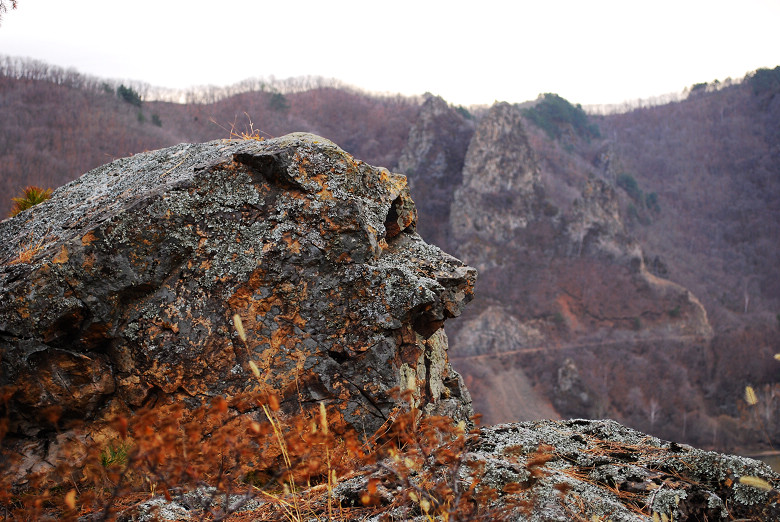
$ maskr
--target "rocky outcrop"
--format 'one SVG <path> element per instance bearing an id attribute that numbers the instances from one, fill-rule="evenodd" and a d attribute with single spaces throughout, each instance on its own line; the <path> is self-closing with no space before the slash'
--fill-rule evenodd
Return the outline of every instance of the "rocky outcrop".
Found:
<path id="1" fill-rule="evenodd" d="M 459 314 L 472 295 L 476 271 L 424 241 L 416 232 L 416 211 L 404 177 L 358 161 L 324 138 L 297 133 L 266 141 L 216 141 L 203 144 L 184 144 L 119 160 L 92 171 L 56 191 L 50 200 L 0 224 L 0 355 L 2 362 L 0 385 L 8 387 L 8 437 L 48 437 L 55 419 L 60 430 L 69 419 L 98 424 L 116 415 L 161 402 L 181 401 L 193 408 L 217 395 L 230 396 L 252 390 L 277 394 L 286 413 L 326 404 L 332 429 L 371 434 L 386 421 L 396 404 L 391 389 L 412 389 L 416 405 L 425 412 L 467 421 L 471 413 L 470 399 L 459 375 L 449 367 L 444 321 Z"/>
<path id="2" fill-rule="evenodd" d="M 504 246 L 517 247 L 522 238 L 522 233 L 544 210 L 538 205 L 543 202 L 541 179 L 536 160 L 524 131 L 520 111 L 508 103 L 500 103 L 495 105 L 480 123 L 469 145 L 464 164 L 463 182 L 456 192 L 452 207 L 450 224 L 458 251 L 468 255 L 480 272 L 505 264 L 509 255 Z"/>
<path id="3" fill-rule="evenodd" d="M 474 125 L 472 121 L 465 118 L 440 97 L 427 94 L 416 121 L 410 130 L 407 144 L 403 150 L 398 165 L 398 170 L 408 175 L 411 190 L 414 194 L 420 218 L 418 229 L 427 242 L 449 250 L 453 245 L 450 230 L 450 210 L 456 189 L 461 185 L 463 165 L 467 148 L 474 131 Z"/>
<path id="4" fill-rule="evenodd" d="M 503 103 L 493 107 L 480 123 L 466 155 L 463 185 L 456 191 L 451 220 L 457 253 L 480 271 L 481 298 L 496 300 L 510 306 L 508 312 L 523 322 L 530 336 L 522 347 L 540 347 L 565 334 L 617 335 L 618 330 L 630 330 L 635 337 L 634 318 L 645 319 L 642 335 L 649 336 L 655 319 L 662 318 L 660 327 L 669 332 L 706 337 L 711 334 L 705 311 L 694 297 L 682 287 L 653 276 L 645 269 L 641 247 L 625 230 L 620 217 L 616 193 L 610 185 L 595 177 L 587 178 L 575 200 L 565 212 L 553 204 L 546 196 L 541 170 L 529 141 L 520 112 L 516 107 Z M 470 350 L 474 355 L 495 350 L 469 342 Z M 678 321 L 664 312 L 675 308 Z M 475 313 L 489 312 L 481 307 Z"/>
<path id="5" fill-rule="evenodd" d="M 778 496 L 780 475 L 755 460 L 699 450 L 688 446 L 660 440 L 611 421 L 574 420 L 500 424 L 475 431 L 458 444 L 431 449 L 430 457 L 409 476 L 404 459 L 389 459 L 357 470 L 333 488 L 333 495 L 343 509 L 340 520 L 429 520 L 433 518 L 468 520 L 515 520 L 542 521 L 610 520 L 626 522 L 677 521 L 777 520 L 780 515 Z M 274 520 L 274 512 L 265 498 L 237 494 L 225 500 L 225 496 L 212 488 L 189 492 L 168 501 L 159 496 L 140 505 L 134 520 L 152 520 L 154 515 L 165 520 L 197 520 L 210 510 L 219 514 L 224 505 L 238 513 L 231 520 Z M 310 511 L 326 515 L 328 507 L 327 491 L 320 487 L 305 492 Z M 458 467 L 445 465 L 456 448 Z M 369 497 L 370 510 L 360 500 Z"/>
<path id="6" fill-rule="evenodd" d="M 645 521 L 652 520 L 776 520 L 780 515 L 777 492 L 780 477 L 766 465 L 750 459 L 703 451 L 687 446 L 660 440 L 611 421 L 573 420 L 502 424 L 482 429 L 469 446 L 468 459 L 483 465 L 482 485 L 506 493 L 498 502 L 505 520 L 559 521 L 582 520 Z"/>
<path id="7" fill-rule="evenodd" d="M 469 383 L 477 411 L 486 415 L 486 422 L 500 422 L 558 416 L 613 416 L 641 421 L 646 402 L 660 401 L 653 380 L 641 379 L 639 368 L 652 375 L 669 373 L 668 366 L 689 368 L 691 359 L 701 359 L 701 346 L 711 338 L 712 331 L 704 308 L 689 291 L 646 270 L 642 248 L 623 226 L 617 190 L 594 169 L 581 175 L 556 178 L 535 151 L 540 138 L 530 133 L 518 107 L 500 102 L 482 118 L 469 145 L 464 164 L 462 184 L 455 193 L 450 219 L 456 255 L 480 271 L 476 302 L 451 331 L 452 358 Z M 612 398 L 629 393 L 616 387 L 626 373 L 642 406 L 635 407 Z M 579 375 L 574 389 L 556 381 L 558 375 Z M 635 368 L 619 362 L 627 357 L 637 362 Z"/>

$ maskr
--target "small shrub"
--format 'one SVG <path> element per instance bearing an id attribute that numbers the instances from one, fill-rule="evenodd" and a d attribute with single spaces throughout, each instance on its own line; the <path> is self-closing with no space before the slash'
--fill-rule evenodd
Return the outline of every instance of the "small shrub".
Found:
<path id="1" fill-rule="evenodd" d="M 12 217 L 25 210 L 50 198 L 52 192 L 52 188 L 45 189 L 35 186 L 29 186 L 24 189 L 22 194 L 20 197 L 12 198 L 14 205 L 8 217 Z"/>
<path id="2" fill-rule="evenodd" d="M 117 96 L 124 101 L 139 108 L 142 104 L 142 100 L 140 94 L 133 89 L 122 84 L 117 89 Z"/>
<path id="3" fill-rule="evenodd" d="M 129 452 L 132 446 L 128 441 L 118 441 L 104 448 L 100 455 L 100 459 L 101 465 L 105 468 L 110 468 L 113 466 L 125 467 L 127 465 Z"/>
<path id="4" fill-rule="evenodd" d="M 631 174 L 626 173 L 622 173 L 617 176 L 616 182 L 617 186 L 621 188 L 635 201 L 641 204 L 643 200 L 643 195 L 637 181 Z"/>
<path id="5" fill-rule="evenodd" d="M 162 123 L 160 118 L 158 114 L 155 113 L 151 115 L 151 120 L 154 125 L 160 127 L 162 126 Z"/>
<path id="6" fill-rule="evenodd" d="M 280 92 L 274 92 L 271 96 L 269 102 L 269 106 L 272 110 L 280 112 L 286 112 L 290 106 L 289 102 L 285 96 Z"/>
<path id="7" fill-rule="evenodd" d="M 681 314 L 681 310 L 679 305 L 675 306 L 675 307 L 668 311 L 668 315 L 673 318 L 679 318 Z"/>

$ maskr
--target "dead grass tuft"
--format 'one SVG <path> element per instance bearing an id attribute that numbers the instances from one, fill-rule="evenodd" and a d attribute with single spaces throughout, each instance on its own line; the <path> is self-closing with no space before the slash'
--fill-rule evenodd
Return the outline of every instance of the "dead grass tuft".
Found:
<path id="1" fill-rule="evenodd" d="M 29 186 L 22 190 L 22 195 L 19 197 L 12 198 L 14 205 L 8 217 L 12 217 L 23 211 L 44 201 L 50 198 L 52 192 L 52 188 L 45 189 L 35 186 Z"/>

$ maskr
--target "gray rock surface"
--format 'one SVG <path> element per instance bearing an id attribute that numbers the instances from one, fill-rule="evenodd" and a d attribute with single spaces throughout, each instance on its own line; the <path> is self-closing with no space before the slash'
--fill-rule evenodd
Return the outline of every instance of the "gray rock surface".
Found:
<path id="1" fill-rule="evenodd" d="M 0 354 L 2 370 L 0 385 L 11 387 L 9 437 L 49 437 L 53 408 L 60 423 L 77 419 L 91 425 L 157 402 L 181 401 L 193 408 L 218 395 L 231 396 L 246 391 L 274 392 L 280 397 L 283 411 L 291 413 L 326 402 L 331 429 L 373 434 L 396 406 L 391 389 L 413 389 L 416 403 L 423 411 L 465 420 L 472 414 L 468 392 L 448 363 L 444 320 L 459 315 L 471 296 L 477 271 L 422 240 L 416 232 L 416 211 L 403 176 L 367 165 L 319 136 L 297 133 L 266 141 L 215 141 L 203 144 L 184 144 L 115 161 L 90 172 L 56 191 L 51 199 L 0 224 Z M 242 340 L 235 316 L 240 317 L 246 337 Z M 260 375 L 256 379 L 249 363 L 257 365 Z"/>
<path id="2" fill-rule="evenodd" d="M 461 492 L 472 491 L 475 498 L 482 493 L 482 502 L 460 505 L 462 520 L 513 520 L 535 522 L 601 521 L 644 522 L 659 520 L 690 521 L 747 520 L 762 521 L 777 520 L 780 515 L 779 493 L 780 477 L 765 464 L 746 458 L 705 451 L 655 438 L 612 421 L 575 419 L 563 421 L 540 421 L 502 424 L 483 428 L 466 440 L 456 490 Z M 407 485 L 393 473 L 400 465 L 389 460 L 377 470 L 344 482 L 337 487 L 336 493 L 344 502 L 358 497 L 367 489 L 369 479 L 378 480 L 377 496 L 386 510 L 373 521 L 386 516 L 397 519 L 426 520 L 413 501 L 398 505 L 401 493 L 422 485 L 413 480 Z M 428 491 L 438 491 L 452 470 L 436 469 L 438 453 L 434 452 L 426 467 L 419 475 L 440 477 L 438 482 L 424 484 Z"/>
<path id="3" fill-rule="evenodd" d="M 474 123 L 463 116 L 440 97 L 427 94 L 418 114 L 417 120 L 410 130 L 407 143 L 398 161 L 398 170 L 408 175 L 410 184 L 410 190 L 414 193 L 420 218 L 418 229 L 427 242 L 448 250 L 454 246 L 449 225 L 451 208 L 455 192 L 462 182 L 464 162 L 467 148 L 474 132 Z"/>
<path id="4" fill-rule="evenodd" d="M 518 495 L 531 502 L 532 510 L 524 514 L 522 506 L 514 509 L 511 520 L 552 521 L 589 520 L 638 521 L 654 520 L 653 515 L 670 520 L 777 520 L 780 515 L 777 489 L 780 484 L 780 476 L 763 463 L 750 459 L 699 450 L 691 447 L 661 440 L 611 421 L 575 420 L 543 421 L 497 425 L 481 429 L 477 439 L 470 446 L 470 458 L 485 464 L 482 485 L 505 491 L 508 484 L 520 484 Z M 744 477 L 755 477 L 764 481 L 768 490 L 741 482 Z M 499 503 L 511 506 L 511 494 Z"/>

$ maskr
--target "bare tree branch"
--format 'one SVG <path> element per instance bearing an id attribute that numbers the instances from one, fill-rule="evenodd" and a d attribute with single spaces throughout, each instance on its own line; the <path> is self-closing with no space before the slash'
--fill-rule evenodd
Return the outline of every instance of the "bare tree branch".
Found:
<path id="1" fill-rule="evenodd" d="M 8 8 L 6 4 L 6 0 L 0 0 L 0 21 L 1 23 L 3 14 L 7 12 Z M 17 7 L 17 0 L 10 0 L 11 9 L 16 9 Z"/>

